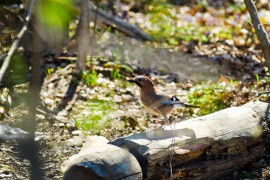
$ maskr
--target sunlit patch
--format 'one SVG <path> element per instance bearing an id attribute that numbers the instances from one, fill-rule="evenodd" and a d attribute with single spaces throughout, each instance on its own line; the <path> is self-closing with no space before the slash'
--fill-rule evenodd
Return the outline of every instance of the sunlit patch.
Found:
<path id="1" fill-rule="evenodd" d="M 110 101 L 95 99 L 85 103 L 81 109 L 79 109 L 74 118 L 75 122 L 75 126 L 80 129 L 87 131 L 92 129 L 97 130 L 104 129 L 109 125 L 108 123 L 110 119 L 111 121 L 112 114 L 116 109 L 116 105 L 114 102 Z"/>

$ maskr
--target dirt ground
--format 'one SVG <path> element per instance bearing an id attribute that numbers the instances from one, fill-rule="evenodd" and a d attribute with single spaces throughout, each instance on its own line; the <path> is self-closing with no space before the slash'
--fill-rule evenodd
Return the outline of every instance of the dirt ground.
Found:
<path id="1" fill-rule="evenodd" d="M 41 168 L 44 175 L 44 179 L 63 179 L 63 172 L 61 172 L 61 164 L 70 157 L 75 154 L 78 153 L 81 148 L 81 143 L 70 145 L 70 141 L 75 136 L 81 135 L 73 126 L 66 122 L 69 118 L 50 117 L 49 113 L 44 113 L 41 105 L 38 108 L 37 120 L 38 124 L 36 134 L 36 141 L 38 149 L 38 157 L 40 158 Z M 157 117 L 156 117 L 144 112 L 143 107 L 139 105 L 138 97 L 133 97 L 127 96 L 126 99 L 119 101 L 118 109 L 126 112 L 128 108 L 138 109 L 134 113 L 138 115 L 134 118 L 125 116 L 121 113 L 116 119 L 121 123 L 128 121 L 128 125 L 123 128 L 111 127 L 99 132 L 104 136 L 110 140 L 123 136 L 153 128 L 155 122 Z M 29 179 L 31 163 L 24 154 L 23 156 L 23 150 L 19 144 L 19 142 L 14 141 L 12 142 L 5 142 L 0 144 L 0 155 L 1 159 L 0 172 L 0 179 Z M 14 105 L 10 113 L 10 117 L 3 120 L 1 123 L 9 125 L 12 127 L 19 127 L 26 130 L 25 124 L 26 120 L 30 118 L 30 116 L 27 105 L 25 103 L 25 98 L 27 98 L 27 84 L 16 89 L 15 87 L 15 98 L 17 103 Z M 255 162 L 249 164 L 244 168 L 236 171 L 223 179 L 270 179 L 270 155 L 267 151 L 264 156 L 260 158 Z M 86 100 L 81 97 L 80 99 L 77 95 L 77 100 L 72 106 L 78 107 Z M 184 118 L 186 112 L 175 112 L 174 115 L 181 114 L 183 115 L 179 118 Z M 131 93 L 123 89 L 118 92 L 127 95 Z M 145 117 L 145 121 L 135 121 L 133 120 L 140 117 Z M 84 136 L 97 134 L 98 133 L 89 131 Z M 170 84 L 164 88 L 170 89 L 177 88 Z M 135 94 L 136 94 L 136 90 L 130 90 Z M 54 90 L 60 92 L 61 88 Z M 113 98 L 118 97 L 116 93 Z M 81 92 L 84 86 L 80 87 Z M 66 85 L 69 81 L 67 79 Z M 137 128 L 141 126 L 142 128 Z"/>

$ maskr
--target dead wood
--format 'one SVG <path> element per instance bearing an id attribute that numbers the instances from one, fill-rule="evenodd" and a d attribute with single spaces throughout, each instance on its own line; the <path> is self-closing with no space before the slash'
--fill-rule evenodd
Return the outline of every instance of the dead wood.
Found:
<path id="1" fill-rule="evenodd" d="M 266 142 L 269 134 L 269 114 L 270 104 L 261 102 L 252 102 L 240 107 L 233 107 L 208 115 L 180 122 L 176 124 L 174 129 L 168 126 L 163 130 L 154 130 L 136 134 L 126 137 L 117 139 L 110 143 L 130 152 L 136 158 L 140 165 L 142 170 L 144 179 L 216 179 L 232 173 L 263 155 L 267 146 Z M 87 157 L 84 157 L 84 163 L 89 163 L 92 167 L 88 167 L 88 171 L 97 175 L 96 165 L 100 165 L 100 162 L 110 162 L 106 158 L 88 162 Z M 82 164 L 82 156 L 76 156 L 70 160 L 77 163 L 70 164 L 77 166 Z M 97 148 L 103 151 L 105 156 L 106 152 L 111 152 L 110 147 L 105 146 Z M 120 152 L 110 158 L 117 159 L 123 156 Z M 93 151 L 88 156 L 92 156 L 97 153 Z M 76 175 L 76 169 L 71 172 Z M 125 168 L 121 170 L 124 175 Z M 117 172 L 119 176 L 119 168 Z"/>
<path id="2" fill-rule="evenodd" d="M 263 52 L 265 60 L 265 64 L 270 68 L 270 45 L 269 38 L 258 16 L 257 10 L 255 5 L 253 1 L 254 0 L 244 0 L 244 2 L 249 13 L 252 21 L 252 23 L 258 38 L 262 47 Z"/>
<path id="3" fill-rule="evenodd" d="M 119 17 L 108 14 L 104 11 L 96 8 L 93 4 L 90 4 L 91 18 L 92 21 L 97 21 L 98 24 L 100 24 L 112 27 L 125 34 L 134 38 L 146 41 L 152 41 L 154 40 L 137 26 L 131 24 L 119 18 Z"/>
<path id="4" fill-rule="evenodd" d="M 246 104 L 241 107 L 233 107 L 205 116 L 181 122 L 176 124 L 172 131 L 169 125 L 163 130 L 157 130 L 136 134 L 123 138 L 115 140 L 113 144 L 128 150 L 137 158 L 142 168 L 145 179 L 166 179 L 170 178 L 170 163 L 172 166 L 172 179 L 214 179 L 229 174 L 242 167 L 248 163 L 263 155 L 265 148 L 265 141 L 269 132 L 267 126 L 267 122 L 269 125 L 269 104 L 260 102 Z M 172 160 L 170 157 L 172 154 Z"/>

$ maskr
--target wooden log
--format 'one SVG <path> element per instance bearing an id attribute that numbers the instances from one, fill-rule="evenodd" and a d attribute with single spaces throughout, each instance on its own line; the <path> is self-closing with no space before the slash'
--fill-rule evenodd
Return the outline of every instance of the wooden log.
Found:
<path id="1" fill-rule="evenodd" d="M 91 10 L 90 17 L 92 21 L 98 20 L 97 21 L 97 23 L 100 24 L 108 26 L 113 27 L 119 31 L 127 35 L 135 38 L 140 40 L 149 41 L 153 41 L 152 37 L 147 34 L 137 26 L 131 24 L 127 22 L 116 16 L 111 15 L 106 13 L 105 11 L 98 9 L 92 4 L 90 2 L 90 12 Z M 97 19 L 95 19 L 96 16 L 94 15 L 97 15 Z"/>
<path id="2" fill-rule="evenodd" d="M 265 150 L 265 140 L 269 131 L 269 111 L 270 105 L 262 102 L 252 102 L 240 107 L 233 107 L 212 114 L 181 122 L 176 124 L 172 131 L 169 125 L 163 130 L 154 130 L 133 135 L 115 140 L 112 144 L 128 150 L 137 158 L 142 168 L 145 179 L 167 179 L 170 177 L 173 179 L 215 179 L 228 174 L 232 173 L 236 170 L 241 168 L 248 163 L 263 155 Z"/>
<path id="3" fill-rule="evenodd" d="M 137 160 L 143 173 L 143 179 L 216 179 L 229 174 L 241 168 L 248 163 L 253 161 L 263 155 L 266 149 L 266 144 L 269 133 L 269 129 L 270 125 L 269 120 L 270 116 L 269 114 L 270 104 L 261 102 L 252 102 L 243 106 L 230 108 L 211 114 L 177 123 L 174 129 L 167 125 L 164 130 L 154 130 L 136 134 L 122 138 L 117 139 L 109 144 L 111 145 L 106 144 L 93 148 L 87 150 L 83 157 L 78 154 L 73 158 L 69 167 L 80 166 L 89 160 L 88 156 L 93 157 L 98 156 L 98 161 L 91 161 L 91 167 L 94 167 L 102 162 L 116 162 L 116 164 L 126 163 L 125 157 L 130 157 L 125 150 L 128 150 Z M 110 171 L 110 177 L 125 177 L 125 169 L 118 166 L 116 171 Z M 64 179 L 72 172 L 73 177 L 83 172 L 78 169 L 70 168 L 66 171 Z M 97 171 L 95 168 L 89 168 L 84 175 L 84 177 L 92 177 L 93 172 Z M 107 163 L 105 169 L 116 168 L 113 166 L 107 166 L 110 163 Z M 97 179 L 105 177 L 95 173 Z M 113 149 L 114 145 L 120 147 L 119 149 Z M 132 164 L 137 164 L 133 162 L 128 166 L 131 169 Z M 123 152 L 119 151 L 121 147 L 124 151 Z M 126 179 L 133 179 L 131 176 Z M 134 172 L 139 173 L 138 169 Z M 114 157 L 110 155 L 114 153 Z M 110 157 L 110 161 L 106 156 Z"/>
<path id="4" fill-rule="evenodd" d="M 126 150 L 120 148 L 111 144 L 107 144 L 108 140 L 106 138 L 98 136 L 92 136 L 84 145 L 81 151 L 76 155 L 72 156 L 69 160 L 64 162 L 61 169 L 65 172 L 63 180 L 90 180 L 88 179 L 99 180 L 108 179 L 113 180 L 122 179 L 133 180 L 137 180 L 142 179 L 142 171 L 140 166 L 138 162 L 134 156 Z"/>

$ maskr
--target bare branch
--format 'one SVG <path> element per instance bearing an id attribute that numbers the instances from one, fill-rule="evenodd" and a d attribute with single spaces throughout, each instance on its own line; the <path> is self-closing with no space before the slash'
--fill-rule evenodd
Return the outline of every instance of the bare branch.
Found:
<path id="1" fill-rule="evenodd" d="M 253 24 L 253 26 L 260 42 L 262 46 L 262 49 L 264 54 L 265 62 L 268 67 L 270 67 L 270 45 L 269 38 L 258 16 L 257 10 L 255 5 L 253 1 L 254 0 L 244 0 L 244 2 L 249 13 Z"/>
<path id="2" fill-rule="evenodd" d="M 97 9 L 91 2 L 90 5 L 90 10 L 92 14 L 95 14 L 97 11 L 97 21 L 98 23 L 113 27 L 119 31 L 124 33 L 129 36 L 133 37 L 137 39 L 149 41 L 153 41 L 153 39 L 147 34 L 143 31 L 137 26 L 131 24 L 123 20 L 116 16 L 110 15 L 103 11 L 104 10 Z M 91 19 L 94 21 L 95 20 L 95 16 L 91 15 Z"/>
<path id="3" fill-rule="evenodd" d="M 16 39 L 14 41 L 8 53 L 7 57 L 6 57 L 0 70 L 0 82 L 1 84 L 4 75 L 9 65 L 11 58 L 18 46 L 20 41 L 24 34 L 27 29 L 27 27 L 32 16 L 32 12 L 35 0 L 32 0 L 28 9 L 28 11 L 25 23 L 24 24 Z"/>

